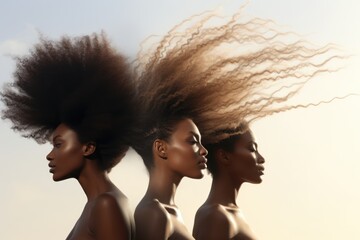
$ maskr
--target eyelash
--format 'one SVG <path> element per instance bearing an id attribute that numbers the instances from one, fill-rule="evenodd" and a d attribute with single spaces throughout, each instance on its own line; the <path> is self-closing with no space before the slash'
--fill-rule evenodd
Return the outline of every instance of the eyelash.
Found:
<path id="1" fill-rule="evenodd" d="M 252 152 L 257 152 L 257 147 L 253 146 L 252 146 L 248 149 Z"/>
<path id="2" fill-rule="evenodd" d="M 197 144 L 201 143 L 200 142 L 197 138 L 193 136 L 194 137 L 189 138 L 188 141 L 191 145 Z"/>
<path id="3" fill-rule="evenodd" d="M 57 143 L 53 145 L 55 148 L 59 148 L 61 145 L 61 143 Z"/>

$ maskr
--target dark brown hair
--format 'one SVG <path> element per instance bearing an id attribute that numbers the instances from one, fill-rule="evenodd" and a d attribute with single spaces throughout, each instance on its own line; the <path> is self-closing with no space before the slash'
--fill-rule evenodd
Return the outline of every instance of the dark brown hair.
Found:
<path id="1" fill-rule="evenodd" d="M 110 45 L 103 33 L 73 38 L 64 36 L 58 41 L 49 40 L 42 37 L 39 43 L 32 48 L 29 55 L 16 58 L 16 69 L 14 73 L 14 82 L 6 86 L 1 94 L 5 107 L 2 118 L 12 120 L 12 130 L 21 132 L 24 137 L 35 139 L 39 143 L 43 143 L 49 140 L 49 136 L 59 124 L 63 123 L 76 131 L 81 142 L 95 141 L 96 145 L 96 151 L 93 157 L 98 161 L 101 168 L 105 170 L 109 170 L 120 161 L 119 156 L 123 156 L 128 148 L 128 136 L 133 116 L 132 104 L 135 91 L 131 81 L 131 77 L 126 59 L 115 51 Z"/>

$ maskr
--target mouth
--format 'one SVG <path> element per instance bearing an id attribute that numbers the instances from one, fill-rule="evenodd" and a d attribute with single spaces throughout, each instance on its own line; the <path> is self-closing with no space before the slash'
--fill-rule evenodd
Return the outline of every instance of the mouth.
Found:
<path id="1" fill-rule="evenodd" d="M 258 172 L 262 175 L 264 175 L 264 173 L 263 173 L 265 169 L 264 166 L 260 165 L 258 165 L 257 169 L 258 167 Z"/>
<path id="2" fill-rule="evenodd" d="M 54 173 L 55 169 L 55 165 L 54 165 L 50 163 L 48 165 L 50 169 L 49 170 L 50 173 Z"/>
<path id="3" fill-rule="evenodd" d="M 207 159 L 205 158 L 200 158 L 202 159 L 198 162 L 198 166 L 199 165 L 201 169 L 206 169 L 207 168 L 207 164 L 205 163 L 207 163 Z"/>

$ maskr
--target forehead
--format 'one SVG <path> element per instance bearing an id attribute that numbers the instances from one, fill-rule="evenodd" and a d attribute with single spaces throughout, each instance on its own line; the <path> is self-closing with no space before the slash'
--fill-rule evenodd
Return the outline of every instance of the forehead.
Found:
<path id="1" fill-rule="evenodd" d="M 256 142 L 255 138 L 251 130 L 249 130 L 247 131 L 241 135 L 241 137 L 237 140 L 235 144 L 247 144 L 252 142 Z"/>
<path id="2" fill-rule="evenodd" d="M 191 133 L 194 133 L 200 136 L 200 133 L 197 127 L 194 122 L 190 119 L 187 118 L 187 119 L 182 120 L 176 124 L 175 129 L 173 133 L 173 135 L 179 135 Z"/>
<path id="3" fill-rule="evenodd" d="M 73 137 L 77 138 L 77 133 L 69 127 L 66 125 L 62 123 L 54 130 L 50 138 L 52 140 L 53 140 L 57 137 Z"/>

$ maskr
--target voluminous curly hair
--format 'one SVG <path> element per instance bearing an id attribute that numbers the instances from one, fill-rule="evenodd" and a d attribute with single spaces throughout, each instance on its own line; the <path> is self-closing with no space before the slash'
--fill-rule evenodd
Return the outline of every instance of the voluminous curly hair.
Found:
<path id="1" fill-rule="evenodd" d="M 161 131 L 161 123 L 169 118 L 173 120 L 173 115 L 184 116 L 193 119 L 200 131 L 205 145 L 215 144 L 234 135 L 242 134 L 248 129 L 247 125 L 255 120 L 275 113 L 306 106 L 302 105 L 288 105 L 284 104 L 298 92 L 306 82 L 323 73 L 336 71 L 331 64 L 337 59 L 342 59 L 337 53 L 336 47 L 330 44 L 325 46 L 316 46 L 303 39 L 293 32 L 285 31 L 271 20 L 248 17 L 241 10 L 230 18 L 220 17 L 213 12 L 207 12 L 187 19 L 170 30 L 151 50 L 139 53 L 136 71 L 138 75 L 137 79 L 139 99 L 149 121 L 143 136 L 154 134 L 151 140 Z M 143 144 L 146 140 L 134 146 L 143 157 L 150 157 L 149 143 Z M 208 157 L 211 162 L 212 155 L 210 150 Z"/>
<path id="2" fill-rule="evenodd" d="M 71 38 L 64 36 L 58 41 L 49 40 L 42 37 L 37 45 L 31 50 L 29 55 L 16 58 L 17 65 L 14 74 L 14 82 L 6 85 L 1 95 L 5 107 L 2 118 L 11 120 L 13 130 L 21 132 L 24 137 L 35 139 L 39 144 L 48 141 L 51 134 L 59 124 L 64 123 L 76 132 L 81 142 L 92 141 L 96 143 L 96 150 L 92 157 L 96 159 L 103 170 L 109 170 L 118 163 L 128 148 L 128 138 L 133 116 L 133 100 L 135 91 L 128 65 L 125 58 L 121 55 L 111 46 L 104 33 Z"/>

